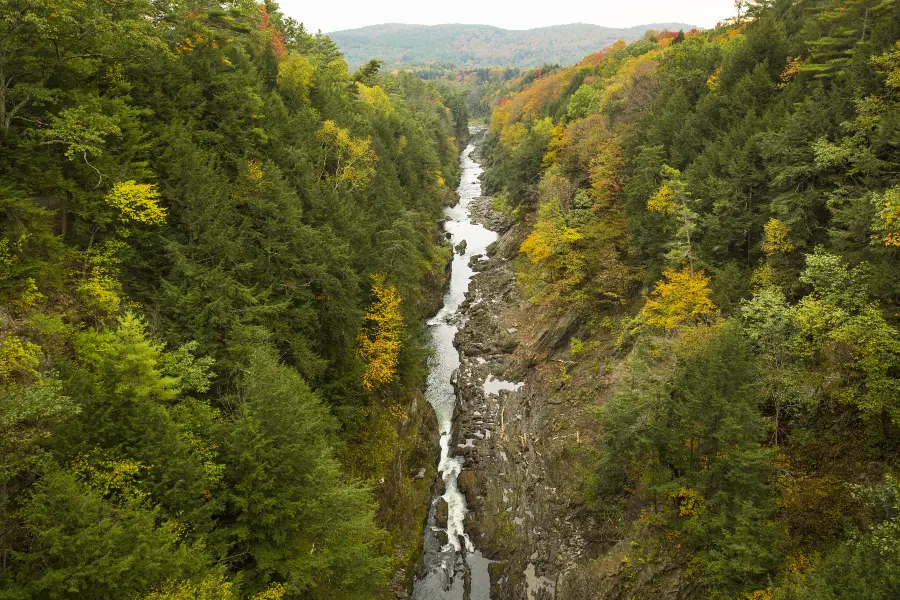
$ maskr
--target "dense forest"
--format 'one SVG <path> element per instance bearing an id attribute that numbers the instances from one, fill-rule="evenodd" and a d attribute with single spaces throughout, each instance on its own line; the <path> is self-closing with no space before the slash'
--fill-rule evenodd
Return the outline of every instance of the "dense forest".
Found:
<path id="1" fill-rule="evenodd" d="M 900 436 L 900 209 L 900 3 L 893 0 L 757 0 L 744 3 L 737 17 L 708 32 L 651 34 L 633 44 L 617 43 L 571 67 L 530 71 L 499 92 L 485 145 L 486 183 L 496 195 L 494 205 L 531 225 L 518 260 L 518 282 L 546 312 L 576 310 L 586 325 L 570 342 L 572 361 L 595 361 L 597 378 L 611 378 L 615 392 L 608 402 L 586 404 L 598 419 L 592 466 L 584 484 L 588 505 L 609 540 L 631 539 L 632 551 L 620 565 L 625 587 L 647 581 L 640 573 L 662 556 L 675 559 L 683 597 L 734 599 L 883 599 L 900 597 L 900 486 L 897 476 Z"/>
<path id="2" fill-rule="evenodd" d="M 595 558 L 571 566 L 568 583 L 590 591 L 614 584 L 618 598 L 706 598 L 726 600 L 884 600 L 900 593 L 900 0 L 740 0 L 737 15 L 708 31 L 642 31 L 567 66 L 459 68 L 434 56 L 410 72 L 387 73 L 379 60 L 347 60 L 329 36 L 309 33 L 270 0 L 0 0 L 0 599 L 365 599 L 403 596 L 418 562 L 438 449 L 422 394 L 428 363 L 425 318 L 438 308 L 451 253 L 440 227 L 443 208 L 454 202 L 470 114 L 490 120 L 479 151 L 494 209 L 513 222 L 516 282 L 539 318 L 574 315 L 561 369 L 592 374 L 571 384 L 595 427 L 570 438 L 572 465 L 586 457 L 579 500 L 565 505 L 594 524 Z M 603 551 L 628 548 L 612 568 Z"/>
<path id="3" fill-rule="evenodd" d="M 462 92 L 408 75 L 381 75 L 376 61 L 351 74 L 335 43 L 282 16 L 274 2 L 185 0 L 1 0 L 0 5 L 0 544 L 0 599 L 382 598 L 391 572 L 415 558 L 428 497 L 414 495 L 399 438 L 409 400 L 419 396 L 426 367 L 423 318 L 436 307 L 450 250 L 441 245 L 440 217 L 459 178 L 458 153 L 468 135 Z"/>

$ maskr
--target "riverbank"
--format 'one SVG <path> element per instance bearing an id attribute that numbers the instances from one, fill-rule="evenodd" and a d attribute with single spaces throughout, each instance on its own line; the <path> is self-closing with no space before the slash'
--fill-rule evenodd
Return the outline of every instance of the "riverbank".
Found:
<path id="1" fill-rule="evenodd" d="M 459 355 L 453 344 L 460 322 L 459 307 L 464 300 L 474 271 L 471 266 L 473 258 L 484 254 L 487 248 L 497 237 L 495 233 L 470 220 L 469 206 L 480 194 L 480 166 L 472 157 L 474 146 L 470 145 L 461 153 L 462 177 L 458 191 L 459 202 L 445 211 L 446 219 L 444 226 L 455 254 L 451 264 L 449 282 L 440 311 L 428 321 L 430 345 L 433 353 L 426 389 L 426 397 L 435 411 L 440 432 L 440 454 L 434 496 L 430 507 L 425 529 L 422 569 L 414 584 L 413 598 L 423 599 L 440 598 L 451 600 L 489 600 L 489 583 L 487 563 L 480 558 L 465 530 L 464 521 L 467 510 L 466 500 L 458 485 L 458 476 L 462 470 L 463 460 L 451 445 L 451 428 L 458 399 L 451 379 L 461 363 Z"/>
<path id="2" fill-rule="evenodd" d="M 516 284 L 515 261 L 529 229 L 523 223 L 512 225 L 507 217 L 492 210 L 490 198 L 480 198 L 473 207 L 475 219 L 499 229 L 503 234 L 489 249 L 489 256 L 476 259 L 476 274 L 461 310 L 465 324 L 455 339 L 462 359 L 456 381 L 459 403 L 453 430 L 453 443 L 466 457 L 460 480 L 471 510 L 466 524 L 475 543 L 491 560 L 492 600 L 553 598 L 559 574 L 572 566 L 585 555 L 588 544 L 582 533 L 592 529 L 592 522 L 579 508 L 586 454 L 580 447 L 581 436 L 587 438 L 595 425 L 580 401 L 564 399 L 560 370 L 568 353 L 568 339 L 579 325 L 573 313 L 551 314 L 528 302 Z"/>
<path id="3" fill-rule="evenodd" d="M 515 282 L 520 245 L 531 229 L 493 209 L 491 198 L 482 196 L 476 176 L 481 171 L 468 148 L 463 155 L 465 169 L 459 204 L 448 210 L 447 229 L 455 252 L 444 307 L 429 323 L 436 358 L 429 377 L 428 399 L 435 408 L 441 432 L 441 454 L 425 531 L 423 562 L 412 596 L 417 599 L 464 600 L 589 600 L 602 589 L 615 599 L 624 575 L 621 557 L 627 542 L 612 539 L 583 506 L 584 486 L 597 426 L 585 407 L 602 403 L 608 397 L 614 375 L 610 361 L 612 340 L 597 339 L 593 349 L 573 357 L 569 342 L 582 326 L 575 311 L 532 304 Z"/>

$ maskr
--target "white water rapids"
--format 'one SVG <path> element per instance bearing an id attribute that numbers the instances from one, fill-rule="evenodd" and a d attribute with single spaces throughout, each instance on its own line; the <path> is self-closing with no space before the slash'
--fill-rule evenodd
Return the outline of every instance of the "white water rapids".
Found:
<path id="1" fill-rule="evenodd" d="M 489 600 L 488 561 L 474 548 L 465 531 L 463 523 L 467 511 L 465 497 L 458 488 L 457 477 L 462 469 L 462 458 L 454 455 L 450 448 L 451 428 L 457 398 L 450 378 L 461 363 L 458 352 L 452 343 L 460 324 L 459 308 L 465 297 L 473 272 L 469 265 L 470 257 L 485 253 L 487 246 L 497 238 L 497 234 L 470 221 L 469 204 L 481 195 L 481 186 L 478 178 L 482 170 L 472 157 L 475 146 L 471 144 L 461 153 L 462 175 L 458 191 L 460 199 L 457 205 L 444 211 L 447 218 L 445 226 L 454 247 L 465 239 L 466 246 L 464 254 L 454 253 L 449 286 L 442 309 L 428 322 L 430 339 L 435 354 L 427 382 L 426 397 L 436 411 L 440 432 L 440 460 L 438 469 L 445 483 L 446 490 L 442 497 L 448 503 L 447 542 L 441 545 L 434 509 L 439 498 L 434 498 L 426 526 L 424 545 L 424 575 L 414 582 L 413 600 Z"/>

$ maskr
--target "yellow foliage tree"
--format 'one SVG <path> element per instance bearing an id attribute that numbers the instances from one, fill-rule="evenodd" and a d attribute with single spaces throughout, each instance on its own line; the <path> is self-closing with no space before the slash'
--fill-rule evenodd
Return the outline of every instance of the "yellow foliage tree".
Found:
<path id="1" fill-rule="evenodd" d="M 665 281 L 659 281 L 642 309 L 642 314 L 649 324 L 671 330 L 702 321 L 712 317 L 717 309 L 710 298 L 709 279 L 701 272 L 692 272 L 688 267 L 681 270 L 668 269 L 664 274 Z"/>
<path id="2" fill-rule="evenodd" d="M 675 191 L 667 184 L 663 184 L 657 191 L 647 202 L 647 208 L 652 212 L 656 212 L 666 216 L 670 215 L 676 210 L 678 206 L 675 200 Z"/>
<path id="3" fill-rule="evenodd" d="M 590 180 L 594 198 L 598 205 L 605 207 L 612 204 L 621 188 L 621 180 L 624 163 L 619 146 L 614 138 L 610 138 L 600 145 L 598 152 L 590 161 Z"/>
<path id="4" fill-rule="evenodd" d="M 291 51 L 279 62 L 277 80 L 279 86 L 291 92 L 298 101 L 308 101 L 309 92 L 313 85 L 315 76 L 315 68 L 307 57 L 296 52 Z"/>
<path id="5" fill-rule="evenodd" d="M 356 82 L 359 97 L 362 102 L 373 111 L 383 116 L 390 115 L 393 109 L 390 100 L 387 95 L 381 87 L 377 85 L 369 87 L 361 82 Z"/>
<path id="6" fill-rule="evenodd" d="M 115 457 L 98 449 L 94 455 L 82 454 L 73 461 L 70 468 L 75 476 L 89 487 L 107 497 L 115 497 L 119 499 L 140 502 L 147 498 L 148 494 L 140 489 L 138 485 L 138 478 L 142 472 L 150 470 L 150 467 L 131 459 Z"/>
<path id="7" fill-rule="evenodd" d="M 896 42 L 892 51 L 874 58 L 874 62 L 887 77 L 885 82 L 887 86 L 894 90 L 900 89 L 900 42 Z"/>
<path id="8" fill-rule="evenodd" d="M 678 509 L 678 513 L 680 517 L 693 518 L 701 518 L 705 512 L 706 504 L 701 492 L 695 489 L 683 486 L 670 494 L 670 499 L 674 502 Z"/>
<path id="9" fill-rule="evenodd" d="M 795 246 L 788 241 L 789 230 L 779 219 L 771 218 L 764 227 L 764 232 L 763 251 L 768 257 L 777 254 L 785 254 L 795 250 Z"/>
<path id="10" fill-rule="evenodd" d="M 317 137 L 325 146 L 333 159 L 334 164 L 330 174 L 325 175 L 325 179 L 334 183 L 335 190 L 344 183 L 350 187 L 361 187 L 366 185 L 374 175 L 377 156 L 371 147 L 371 140 L 353 137 L 347 129 L 339 127 L 332 120 L 326 120 L 322 125 L 317 133 Z"/>
<path id="11" fill-rule="evenodd" d="M 132 180 L 122 182 L 117 182 L 105 197 L 107 203 L 120 211 L 120 220 L 125 221 L 133 221 L 156 226 L 165 222 L 166 210 L 158 204 L 159 194 L 153 184 L 139 184 Z"/>
<path id="12" fill-rule="evenodd" d="M 273 583 L 265 590 L 253 596 L 252 600 L 280 600 L 286 592 L 286 589 L 284 585 L 279 583 Z"/>
<path id="13" fill-rule="evenodd" d="M 648 210 L 659 213 L 672 219 L 677 226 L 668 244 L 669 250 L 666 256 L 668 264 L 675 266 L 687 265 L 692 271 L 694 258 L 693 245 L 693 237 L 700 217 L 692 208 L 693 202 L 687 188 L 687 184 L 682 180 L 681 171 L 664 164 L 660 173 L 663 179 L 662 185 L 647 203 Z"/>
<path id="14" fill-rule="evenodd" d="M 235 594 L 232 583 L 219 574 L 207 576 L 200 584 L 189 581 L 180 581 L 172 583 L 168 583 L 160 589 L 146 596 L 141 600 L 239 600 Z M 248 600 L 279 600 L 284 597 L 286 590 L 285 584 L 271 583 L 268 588 L 248 598 Z"/>
<path id="15" fill-rule="evenodd" d="M 562 266 L 558 260 L 550 261 L 551 258 L 559 258 L 567 254 L 571 249 L 571 245 L 583 238 L 579 231 L 566 223 L 563 207 L 570 204 L 574 189 L 567 179 L 555 170 L 551 170 L 543 178 L 539 187 L 542 200 L 538 210 L 538 219 L 531 233 L 520 246 L 520 251 L 528 256 L 532 264 L 543 265 L 549 270 L 551 279 L 556 277 L 558 268 Z"/>
<path id="16" fill-rule="evenodd" d="M 882 195 L 876 195 L 874 199 L 877 212 L 876 219 L 871 229 L 878 233 L 878 239 L 886 246 L 900 246 L 900 186 L 896 186 L 889 189 Z"/>
<path id="17" fill-rule="evenodd" d="M 357 339 L 358 355 L 366 364 L 366 369 L 363 375 L 362 385 L 370 390 L 380 385 L 390 382 L 396 373 L 400 348 L 401 347 L 400 336 L 403 326 L 403 320 L 400 311 L 401 297 L 394 286 L 386 284 L 383 274 L 373 276 L 372 292 L 375 298 L 365 317 L 368 322 L 367 326 Z"/>
<path id="18" fill-rule="evenodd" d="M 99 313 L 116 313 L 121 307 L 123 300 L 121 293 L 121 285 L 118 280 L 120 260 L 119 256 L 126 246 L 124 241 L 113 239 L 98 247 L 93 248 L 86 252 L 84 258 L 85 268 L 80 281 L 76 287 L 78 296 L 85 306 Z"/>
<path id="19" fill-rule="evenodd" d="M 248 163 L 248 168 L 247 175 L 248 179 L 252 182 L 261 182 L 265 174 L 260 162 L 256 160 L 249 160 Z"/>
<path id="20" fill-rule="evenodd" d="M 236 600 L 232 583 L 228 581 L 220 574 L 208 576 L 199 583 L 188 581 L 169 582 L 160 589 L 144 597 L 143 600 Z"/>
<path id="21" fill-rule="evenodd" d="M 527 134 L 527 128 L 522 122 L 516 122 L 502 129 L 499 136 L 500 144 L 504 149 L 511 152 L 519 147 Z"/>
<path id="22" fill-rule="evenodd" d="M 12 335 L 7 335 L 0 343 L 0 385 L 5 385 L 19 381 L 39 378 L 38 368 L 42 351 L 39 346 Z"/>
<path id="23" fill-rule="evenodd" d="M 559 123 L 553 128 L 546 152 L 542 160 L 544 167 L 548 169 L 557 163 L 558 153 L 565 144 L 565 137 L 566 127 L 563 123 Z"/>

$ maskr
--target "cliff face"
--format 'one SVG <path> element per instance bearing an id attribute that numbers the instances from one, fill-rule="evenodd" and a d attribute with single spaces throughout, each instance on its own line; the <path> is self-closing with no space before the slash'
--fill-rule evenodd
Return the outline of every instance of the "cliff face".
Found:
<path id="1" fill-rule="evenodd" d="M 463 309 L 465 324 L 455 339 L 462 358 L 456 381 L 459 400 L 452 441 L 466 458 L 466 468 L 459 477 L 459 487 L 465 491 L 470 511 L 467 526 L 471 538 L 491 560 L 492 598 L 553 598 L 557 575 L 585 555 L 587 543 L 583 535 L 591 523 L 578 508 L 581 456 L 576 439 L 592 425 L 582 406 L 561 400 L 557 391 L 560 365 L 554 358 L 577 323 L 570 315 L 544 316 L 524 299 L 517 287 L 512 262 L 526 231 L 520 224 L 510 229 L 490 208 L 489 199 L 482 200 L 476 212 L 486 225 L 506 231 L 493 248 L 491 259 L 477 258 L 473 265 L 478 271 Z"/>
<path id="2" fill-rule="evenodd" d="M 615 384 L 617 365 L 612 352 L 612 336 L 587 352 L 573 356 L 569 341 L 582 325 L 576 313 L 563 307 L 548 308 L 532 304 L 516 283 L 515 259 L 529 228 L 523 224 L 510 225 L 507 219 L 491 210 L 489 198 L 480 199 L 473 214 L 487 226 L 503 233 L 486 257 L 474 257 L 475 276 L 462 309 L 464 324 L 456 338 L 462 361 L 455 382 L 459 399 L 453 429 L 453 444 L 465 458 L 465 470 L 459 475 L 459 487 L 465 492 L 470 512 L 465 525 L 473 542 L 490 560 L 492 600 L 543 600 L 555 598 L 570 600 L 629 597 L 680 598 L 686 596 L 678 567 L 648 551 L 646 564 L 634 565 L 626 557 L 642 540 L 622 540 L 612 524 L 599 522 L 584 506 L 584 491 L 597 425 L 587 408 L 604 402 Z"/>

